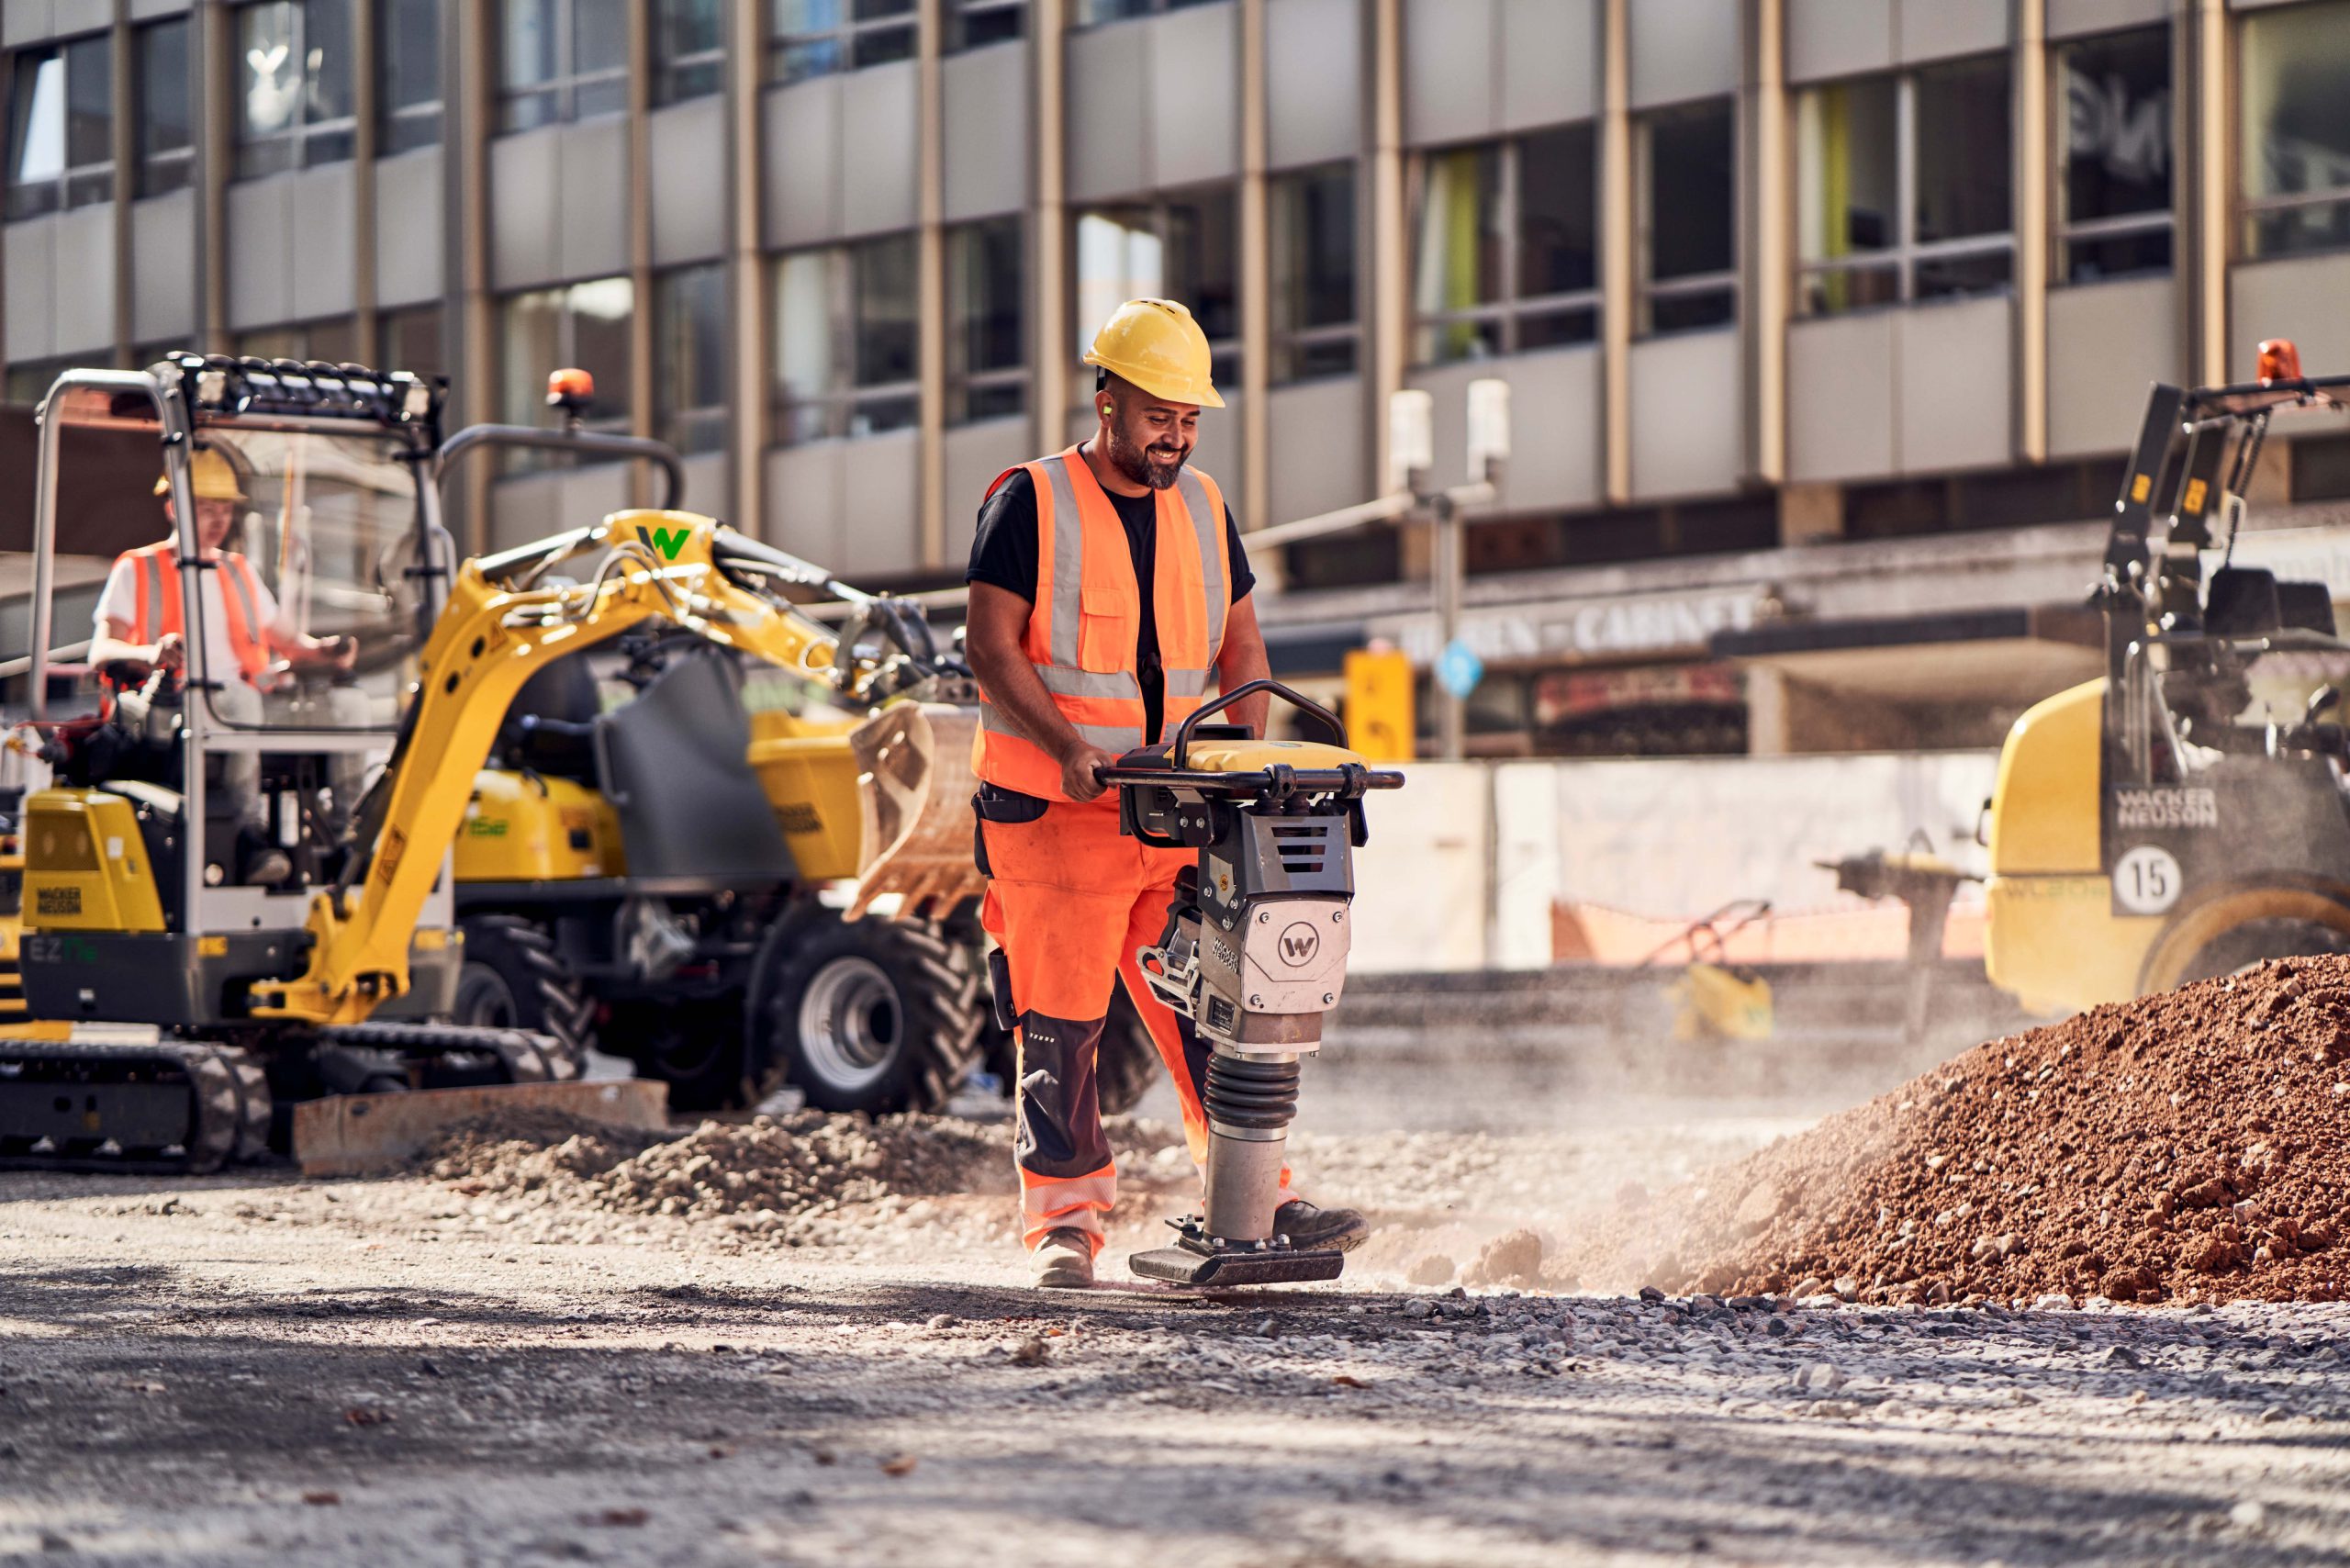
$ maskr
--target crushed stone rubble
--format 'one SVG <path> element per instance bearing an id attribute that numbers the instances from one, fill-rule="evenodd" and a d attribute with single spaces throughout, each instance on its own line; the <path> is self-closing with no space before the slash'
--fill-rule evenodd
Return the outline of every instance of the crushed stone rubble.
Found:
<path id="1" fill-rule="evenodd" d="M 2288 959 L 1987 1043 L 1887 1093 L 1655 1196 L 1635 1193 L 1545 1265 L 1548 1282 L 1612 1275 L 1671 1291 L 1921 1305 L 2337 1301 L 2350 1296 L 2350 957 Z"/>

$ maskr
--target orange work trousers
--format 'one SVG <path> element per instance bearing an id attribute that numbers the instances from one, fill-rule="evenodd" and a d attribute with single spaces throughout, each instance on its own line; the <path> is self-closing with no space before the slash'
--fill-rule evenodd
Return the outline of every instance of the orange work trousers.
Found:
<path id="1" fill-rule="evenodd" d="M 1191 1024 L 1156 999 L 1137 969 L 1136 949 L 1157 943 L 1165 929 L 1175 879 L 1195 852 L 1153 848 L 1120 834 L 1114 790 L 1092 802 L 1053 801 L 985 786 L 979 834 L 981 866 L 990 877 L 981 922 L 1002 949 L 1010 972 L 1018 1045 L 1015 1157 L 1021 1182 L 1024 1242 L 1033 1249 L 1055 1227 L 1087 1233 L 1097 1254 L 1103 1241 L 1103 1220 L 1115 1200 L 1115 1167 L 1100 1115 L 1096 1060 L 1114 986 L 1122 979 L 1177 1089 L 1190 1152 L 1196 1166 L 1205 1159 L 1208 1129 L 1201 1100 L 1208 1053 Z M 1292 1197 L 1285 1168 L 1281 1200 Z"/>

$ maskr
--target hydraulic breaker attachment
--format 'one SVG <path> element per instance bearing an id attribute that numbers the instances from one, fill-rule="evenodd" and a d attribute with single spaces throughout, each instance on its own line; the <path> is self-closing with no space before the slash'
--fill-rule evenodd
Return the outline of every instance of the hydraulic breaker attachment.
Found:
<path id="1" fill-rule="evenodd" d="M 1288 1128 L 1296 1109 L 1303 1058 L 1318 1050 L 1324 1015 L 1339 1002 L 1350 938 L 1351 851 L 1367 840 L 1361 799 L 1368 790 L 1401 788 L 1401 773 L 1373 770 L 1345 746 L 1345 731 L 1334 714 L 1273 681 L 1251 681 L 1197 711 L 1180 727 L 1171 747 L 1131 753 L 1098 777 L 1120 790 L 1121 831 L 1154 847 L 1195 850 L 1199 860 L 1180 874 L 1159 942 L 1137 950 L 1138 966 L 1157 996 L 1193 1025 L 1210 1052 L 1202 1100 L 1209 1126 L 1203 1212 L 1175 1223 L 1177 1245 L 1136 1254 L 1129 1262 L 1139 1276 L 1191 1285 L 1250 1285 L 1334 1279 L 1343 1268 L 1340 1251 L 1295 1248 L 1274 1226 Z M 1317 720 L 1330 743 L 1257 742 L 1241 726 L 1203 723 L 1208 715 L 1261 690 L 1275 694 Z"/>

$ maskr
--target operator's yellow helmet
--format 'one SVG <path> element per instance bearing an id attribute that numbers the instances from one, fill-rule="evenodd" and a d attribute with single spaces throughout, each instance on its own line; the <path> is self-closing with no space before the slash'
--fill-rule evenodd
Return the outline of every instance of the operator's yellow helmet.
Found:
<path id="1" fill-rule="evenodd" d="M 196 498 L 242 502 L 248 498 L 236 465 L 223 453 L 209 447 L 196 447 L 191 454 L 191 487 Z M 171 488 L 169 476 L 165 475 L 155 482 L 154 494 L 168 497 Z"/>
<path id="2" fill-rule="evenodd" d="M 1176 402 L 1220 409 L 1225 405 L 1212 383 L 1210 348 L 1205 334 L 1185 305 L 1168 299 L 1140 298 L 1124 303 L 1098 332 L 1082 362 L 1119 376 L 1155 397 Z"/>

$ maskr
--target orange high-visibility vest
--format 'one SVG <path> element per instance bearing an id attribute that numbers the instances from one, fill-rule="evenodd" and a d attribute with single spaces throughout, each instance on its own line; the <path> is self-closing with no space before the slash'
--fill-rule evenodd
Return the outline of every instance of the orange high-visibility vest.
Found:
<path id="1" fill-rule="evenodd" d="M 1076 447 L 1023 465 L 1035 487 L 1039 533 L 1036 589 L 1023 649 L 1062 716 L 1091 744 L 1117 754 L 1145 745 L 1145 704 L 1137 666 L 1141 594 L 1125 526 Z M 1230 572 L 1223 497 L 1210 476 L 1186 466 L 1172 489 L 1158 491 L 1153 603 L 1164 686 L 1162 734 L 1167 734 L 1205 701 L 1228 616 Z M 1065 801 L 1059 766 L 983 695 L 973 756 L 974 770 L 982 780 L 1050 800 Z M 990 495 L 1017 470 L 1007 470 L 990 487 Z"/>
<path id="2" fill-rule="evenodd" d="M 137 606 L 130 642 L 150 644 L 164 634 L 185 634 L 175 541 L 167 541 L 126 552 L 124 558 L 140 562 Z M 222 596 L 227 631 L 242 678 L 252 683 L 270 661 L 257 611 L 257 584 L 250 562 L 239 553 L 222 551 L 216 563 L 230 590 Z"/>

